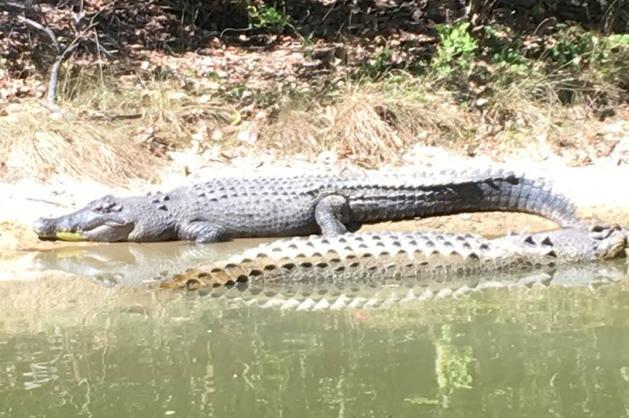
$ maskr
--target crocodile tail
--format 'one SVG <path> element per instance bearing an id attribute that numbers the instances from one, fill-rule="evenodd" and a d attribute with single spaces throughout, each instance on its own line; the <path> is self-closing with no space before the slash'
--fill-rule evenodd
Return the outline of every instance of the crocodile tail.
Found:
<path id="1" fill-rule="evenodd" d="M 467 170 L 457 173 L 457 181 L 448 184 L 444 182 L 449 193 L 443 193 L 442 205 L 432 205 L 438 212 L 449 204 L 451 208 L 451 213 L 487 211 L 499 211 L 522 212 L 542 216 L 551 220 L 563 227 L 575 225 L 579 223 L 576 213 L 576 207 L 570 198 L 556 189 L 547 177 L 517 173 L 509 169 L 500 167 L 484 170 Z"/>
<path id="2" fill-rule="evenodd" d="M 469 212 L 505 211 L 530 213 L 548 218 L 563 226 L 570 226 L 578 223 L 575 206 L 570 198 L 554 189 L 550 181 L 546 178 L 516 173 L 509 169 L 493 167 L 486 169 L 446 170 L 413 174 L 409 176 L 385 176 L 372 180 L 362 180 L 367 186 L 357 186 L 352 184 L 350 188 L 355 191 L 349 202 L 354 220 L 358 223 L 367 223 L 438 216 Z"/>
<path id="3" fill-rule="evenodd" d="M 534 178 L 523 175 L 519 176 L 513 173 L 505 173 L 504 181 L 512 185 L 505 192 L 503 199 L 507 206 L 507 210 L 519 211 L 543 216 L 555 222 L 563 227 L 573 226 L 579 223 L 574 202 L 569 197 L 555 189 L 550 181 L 546 178 L 540 177 Z"/>

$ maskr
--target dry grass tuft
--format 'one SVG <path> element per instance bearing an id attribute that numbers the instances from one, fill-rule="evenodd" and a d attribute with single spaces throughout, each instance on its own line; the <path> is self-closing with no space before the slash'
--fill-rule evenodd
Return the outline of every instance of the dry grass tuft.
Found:
<path id="1" fill-rule="evenodd" d="M 133 178 L 151 179 L 156 169 L 161 164 L 147 150 L 131 141 L 125 132 L 114 128 L 111 125 L 85 121 L 73 115 L 53 116 L 47 110 L 36 103 L 24 103 L 20 104 L 20 110 L 0 119 L 0 135 L 3 139 L 0 143 L 0 159 L 3 163 L 0 175 L 5 180 L 13 180 L 36 177 L 44 179 L 53 174 L 66 174 L 79 177 L 86 177 L 106 183 L 123 183 Z"/>
<path id="2" fill-rule="evenodd" d="M 53 173 L 83 176 L 109 183 L 122 183 L 131 178 L 150 178 L 158 169 L 168 151 L 190 147 L 200 151 L 207 149 L 229 152 L 238 149 L 249 155 L 262 148 L 279 150 L 282 155 L 306 154 L 310 158 L 328 150 L 354 163 L 371 168 L 387 163 L 398 163 L 414 145 L 441 146 L 470 153 L 483 153 L 498 159 L 521 150 L 543 157 L 552 152 L 566 154 L 577 163 L 586 163 L 591 156 L 606 156 L 613 150 L 614 143 L 597 140 L 602 128 L 601 109 L 614 111 L 622 95 L 602 74 L 582 75 L 578 80 L 568 73 L 548 74 L 535 66 L 515 73 L 496 74 L 496 83 L 454 90 L 428 76 L 421 78 L 395 72 L 377 81 L 348 82 L 323 96 L 275 97 L 237 100 L 215 88 L 196 89 L 179 80 L 147 80 L 134 76 L 109 80 L 85 73 L 64 80 L 62 102 L 69 115 L 54 119 L 45 108 L 23 101 L 18 111 L 0 119 L 0 176 L 5 179 L 37 176 L 43 178 Z M 271 100 L 272 106 L 260 105 Z"/>
<path id="3" fill-rule="evenodd" d="M 597 101 L 597 96 L 610 103 L 620 103 L 619 92 L 613 86 L 598 82 L 586 85 L 571 79 L 564 74 L 547 75 L 531 71 L 528 77 L 518 78 L 508 85 L 494 92 L 484 112 L 480 132 L 488 132 L 487 136 L 478 136 L 476 144 L 492 147 L 497 154 L 511 152 L 521 147 L 532 146 L 563 154 L 567 149 L 581 155 L 574 158 L 588 161 L 586 155 L 598 153 L 593 147 L 606 124 L 601 109 L 612 109 L 617 110 L 619 106 L 605 106 Z"/>
<path id="4" fill-rule="evenodd" d="M 375 166 L 381 163 L 398 161 L 406 150 L 413 144 L 419 142 L 431 143 L 437 139 L 455 140 L 467 137 L 467 133 L 459 121 L 470 118 L 457 107 L 447 93 L 432 90 L 429 85 L 407 78 L 394 81 L 352 85 L 341 91 L 327 104 L 314 102 L 306 105 L 292 102 L 282 108 L 275 119 L 262 129 L 261 136 L 261 145 L 272 146 L 286 152 L 318 153 L 324 150 L 332 150 L 365 166 Z"/>
<path id="5" fill-rule="evenodd" d="M 216 99 L 209 94 L 189 93 L 174 80 L 164 81 L 153 79 L 147 81 L 133 76 L 132 80 L 120 81 L 109 80 L 101 81 L 76 81 L 76 90 L 69 95 L 71 98 L 68 104 L 78 113 L 101 114 L 107 118 L 124 120 L 125 131 L 129 134 L 145 137 L 172 147 L 184 147 L 190 144 L 192 137 L 201 130 L 210 131 L 230 123 L 238 117 L 235 107 Z M 84 84 L 91 85 L 88 89 Z"/>
<path id="6" fill-rule="evenodd" d="M 44 179 L 52 174 L 59 173 L 88 178 L 111 184 L 124 184 L 130 179 L 138 178 L 152 180 L 162 164 L 168 151 L 189 146 L 193 138 L 203 142 L 218 127 L 229 124 L 235 117 L 234 107 L 214 101 L 209 95 L 191 96 L 177 86 L 176 82 L 145 81 L 135 77 L 127 81 L 99 80 L 85 70 L 70 80 L 64 79 L 62 107 L 68 111 L 62 115 L 54 115 L 36 102 L 23 101 L 17 110 L 0 119 L 0 137 L 5 138 L 0 144 L 0 178 L 7 180 L 36 177 Z"/>
<path id="7" fill-rule="evenodd" d="M 548 133 L 553 129 L 558 113 L 562 106 L 553 85 L 544 77 L 532 72 L 530 76 L 518 78 L 493 93 L 482 110 L 482 117 L 479 133 L 475 139 L 476 144 L 480 145 L 485 141 L 494 138 L 498 149 L 505 150 L 520 147 L 536 138 L 547 137 Z"/>
<path id="8" fill-rule="evenodd" d="M 399 118 L 398 113 L 391 109 L 392 105 L 403 109 L 411 104 L 400 100 L 394 103 L 384 97 L 376 91 L 354 91 L 347 94 L 341 102 L 331 109 L 331 123 L 324 132 L 321 139 L 324 144 L 330 146 L 337 145 L 343 154 L 358 156 L 368 161 L 379 162 L 396 158 L 400 153 L 413 139 L 410 126 Z"/>
<path id="9" fill-rule="evenodd" d="M 544 158 L 551 152 L 566 154 L 575 163 L 585 163 L 592 157 L 604 156 L 609 150 L 595 148 L 605 123 L 600 116 L 600 103 L 592 101 L 598 96 L 594 89 L 601 89 L 600 95 L 615 103 L 616 97 L 613 89 L 600 83 L 580 84 L 563 74 L 549 75 L 531 68 L 530 73 L 516 77 L 495 90 L 491 89 L 477 96 L 463 99 L 454 92 L 428 78 L 423 79 L 401 76 L 376 82 L 352 84 L 321 101 L 305 100 L 289 102 L 280 108 L 276 115 L 261 131 L 259 145 L 278 149 L 285 154 L 302 153 L 314 155 L 328 149 L 363 166 L 373 167 L 386 163 L 396 163 L 416 144 L 445 147 L 472 153 L 480 152 L 500 159 L 520 150 L 533 153 L 536 158 Z"/>

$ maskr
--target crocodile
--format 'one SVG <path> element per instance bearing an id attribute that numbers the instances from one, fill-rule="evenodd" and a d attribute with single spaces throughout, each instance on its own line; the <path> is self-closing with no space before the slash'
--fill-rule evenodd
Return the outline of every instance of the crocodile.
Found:
<path id="1" fill-rule="evenodd" d="M 225 260 L 189 269 L 162 282 L 161 288 L 181 289 L 219 296 L 227 294 L 234 298 L 244 294 L 289 295 L 290 303 L 301 303 L 298 295 L 327 294 L 332 289 L 340 289 L 336 296 L 351 299 L 364 288 L 394 286 L 403 288 L 420 289 L 420 293 L 462 293 L 481 287 L 488 281 L 506 286 L 515 283 L 522 283 L 524 277 L 547 275 L 552 278 L 557 273 L 593 262 L 621 257 L 627 247 L 627 232 L 620 227 L 597 224 L 592 227 L 582 225 L 541 233 L 508 235 L 500 238 L 487 239 L 471 234 L 451 234 L 432 232 L 382 233 L 353 233 L 337 236 L 324 236 L 298 237 L 261 245 Z"/>
<path id="2" fill-rule="evenodd" d="M 176 189 L 170 192 L 128 197 L 105 196 L 72 213 L 55 218 L 39 218 L 32 228 L 42 239 L 76 239 L 109 242 L 120 241 L 152 241 L 187 240 L 205 243 L 244 237 L 280 237 L 316 234 L 335 235 L 358 230 L 362 224 L 480 211 L 518 211 L 544 216 L 563 226 L 575 224 L 577 220 L 574 205 L 567 197 L 553 190 L 545 179 L 522 175 L 501 167 L 480 170 L 435 170 L 408 174 L 380 172 L 371 174 L 319 175 L 247 178 L 223 178 Z"/>
<path id="3" fill-rule="evenodd" d="M 297 238 L 259 246 L 260 240 L 229 242 L 208 246 L 191 245 L 187 243 L 121 244 L 57 248 L 37 254 L 31 265 L 38 270 L 62 270 L 109 287 L 131 287 L 144 293 L 147 287 L 198 288 L 198 292 L 172 292 L 172 297 L 185 299 L 209 293 L 220 306 L 254 306 L 272 308 L 304 310 L 390 307 L 437 298 L 454 297 L 491 288 L 531 291 L 553 287 L 597 288 L 602 285 L 616 283 L 628 277 L 626 260 L 612 260 L 604 262 L 587 262 L 613 256 L 624 244 L 620 230 L 603 228 L 594 231 L 564 229 L 555 240 L 555 256 L 547 253 L 552 250 L 545 238 L 552 239 L 558 232 L 511 236 L 489 240 L 468 234 L 441 234 L 429 232 L 409 234 L 405 233 L 359 233 L 333 237 Z M 310 269 L 310 276 L 296 274 L 301 270 L 289 271 L 298 280 L 277 280 L 278 276 L 265 280 L 256 280 L 254 269 L 270 269 L 257 255 L 271 253 L 268 261 L 276 264 L 294 262 L 297 268 L 308 268 L 303 257 L 315 255 L 315 248 L 334 249 L 339 251 L 337 268 L 344 264 L 347 272 L 321 270 L 321 265 Z M 486 261 L 486 266 L 458 270 L 462 261 L 453 253 L 448 257 L 438 252 L 449 247 L 445 240 L 454 240 L 454 251 L 457 245 L 468 251 L 472 248 L 480 248 L 479 254 L 487 258 L 489 249 L 511 251 L 525 243 L 527 251 L 518 257 L 514 255 L 495 261 Z M 258 266 L 250 265 L 251 281 L 248 285 L 214 287 L 197 283 L 193 272 L 226 270 L 236 280 L 244 268 L 243 259 L 255 260 Z M 391 256 L 391 252 L 399 250 L 396 241 L 411 249 L 432 248 L 418 276 L 407 264 Z M 366 251 L 357 261 L 369 261 L 370 266 L 352 267 L 350 260 L 358 255 L 349 251 L 358 244 L 356 251 Z M 546 243 L 542 250 L 532 252 L 531 242 Z M 173 277 L 191 266 L 201 266 L 189 271 L 174 281 Z M 469 254 L 468 267 L 473 267 L 474 255 Z M 459 264 L 448 267 L 446 263 L 458 260 Z M 515 241 L 517 246 L 507 245 L 507 240 Z M 186 285 L 184 278 L 195 279 Z M 242 252 L 243 244 L 251 249 Z M 429 237 L 436 247 L 430 248 Z M 329 252 L 328 257 L 334 259 L 334 252 Z M 368 248 L 376 249 L 366 256 Z M 236 250 L 242 253 L 232 257 Z M 399 263 L 397 269 L 390 263 Z"/>

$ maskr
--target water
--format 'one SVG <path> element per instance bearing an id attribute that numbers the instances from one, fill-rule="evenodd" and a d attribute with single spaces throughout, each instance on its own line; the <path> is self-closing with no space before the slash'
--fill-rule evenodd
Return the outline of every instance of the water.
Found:
<path id="1" fill-rule="evenodd" d="M 629 415 L 629 291 L 626 281 L 594 290 L 585 287 L 518 290 L 493 289 L 464 299 L 422 302 L 388 309 L 329 312 L 285 312 L 252 308 L 232 308 L 217 300 L 190 298 L 139 289 L 108 289 L 86 281 L 56 279 L 48 281 L 0 284 L 0 299 L 4 305 L 0 319 L 0 417 L 350 417 L 620 417 Z"/>

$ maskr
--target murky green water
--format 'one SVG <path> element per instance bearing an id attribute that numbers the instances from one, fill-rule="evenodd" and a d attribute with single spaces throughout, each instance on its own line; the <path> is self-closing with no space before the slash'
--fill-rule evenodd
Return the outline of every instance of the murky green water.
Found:
<path id="1" fill-rule="evenodd" d="M 497 290 L 462 299 L 420 303 L 402 308 L 332 312 L 286 312 L 248 308 L 230 308 L 209 299 L 170 298 L 137 290 L 129 294 L 117 289 L 93 293 L 72 282 L 77 301 L 51 286 L 45 289 L 68 305 L 24 306 L 23 300 L 45 294 L 21 286 L 1 296 L 19 301 L 7 309 L 0 320 L 0 417 L 208 417 L 464 417 L 619 417 L 629 415 L 629 289 L 624 282 L 593 291 L 587 288 L 513 292 Z"/>

